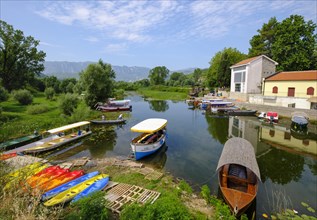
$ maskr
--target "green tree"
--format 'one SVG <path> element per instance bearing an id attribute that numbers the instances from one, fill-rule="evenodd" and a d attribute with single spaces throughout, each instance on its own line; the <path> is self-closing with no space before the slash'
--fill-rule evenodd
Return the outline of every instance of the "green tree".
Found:
<path id="1" fill-rule="evenodd" d="M 47 87 L 44 92 L 44 93 L 46 97 L 46 99 L 51 100 L 54 98 L 55 92 L 53 88 L 51 87 Z"/>
<path id="2" fill-rule="evenodd" d="M 29 91 L 25 89 L 20 89 L 22 90 L 17 90 L 13 91 L 13 95 L 14 99 L 18 101 L 21 105 L 28 105 L 32 103 L 33 101 L 33 97 L 30 91 Z"/>
<path id="3" fill-rule="evenodd" d="M 8 91 L 4 88 L 0 86 L 0 102 L 2 102 L 8 100 L 9 96 L 9 95 Z"/>
<path id="4" fill-rule="evenodd" d="M 158 66 L 150 70 L 149 74 L 150 82 L 153 85 L 163 85 L 165 82 L 165 80 L 169 74 L 169 70 L 164 66 Z"/>
<path id="5" fill-rule="evenodd" d="M 276 33 L 275 39 L 272 46 L 272 58 L 279 63 L 278 68 L 280 70 L 289 71 L 306 70 L 313 69 L 317 68 L 316 50 L 317 42 L 317 35 L 314 33 L 316 29 L 316 25 L 311 20 L 306 23 L 302 16 L 296 15 L 292 15 L 289 17 L 282 21 L 278 26 Z"/>
<path id="6" fill-rule="evenodd" d="M 61 81 L 58 80 L 56 76 L 50 76 L 45 78 L 44 77 L 44 81 L 46 88 L 50 87 L 54 88 L 55 93 L 59 93 L 60 91 L 60 85 Z"/>
<path id="7" fill-rule="evenodd" d="M 43 61 L 46 55 L 43 51 L 38 51 L 37 46 L 39 45 L 39 41 L 35 40 L 32 36 L 25 37 L 21 30 L 15 30 L 12 26 L 1 20 L 0 21 L 0 77 L 2 80 L 2 84 L 6 89 L 10 91 L 24 87 L 26 83 L 30 82 L 34 77 L 35 75 L 39 75 L 44 69 Z"/>
<path id="8" fill-rule="evenodd" d="M 80 80 L 85 90 L 85 98 L 86 104 L 92 108 L 97 102 L 104 102 L 113 95 L 114 85 L 115 73 L 112 69 L 111 65 L 105 63 L 100 59 L 98 63 L 94 64 L 90 64 L 80 75 Z"/>
<path id="9" fill-rule="evenodd" d="M 202 75 L 202 70 L 200 68 L 196 68 L 193 73 L 193 77 L 195 84 L 198 84 L 198 82 L 200 78 Z"/>
<path id="10" fill-rule="evenodd" d="M 278 22 L 274 16 L 273 18 L 271 18 L 267 24 L 263 24 L 262 28 L 258 30 L 257 30 L 259 34 L 252 37 L 250 41 L 251 48 L 249 48 L 249 57 L 252 57 L 260 55 L 265 55 L 271 58 L 272 58 L 272 45 L 275 39 L 276 32 L 278 28 Z"/>
<path id="11" fill-rule="evenodd" d="M 60 82 L 59 89 L 61 92 L 66 93 L 70 92 L 71 93 L 73 92 L 72 89 L 73 88 L 68 88 L 70 87 L 74 87 L 75 84 L 76 86 L 77 80 L 74 78 L 67 78 L 65 79 Z M 71 84 L 71 86 L 68 85 Z M 71 91 L 69 90 L 70 89 L 71 89 Z"/>
<path id="12" fill-rule="evenodd" d="M 263 24 L 262 28 L 258 30 L 258 34 L 252 37 L 250 41 L 251 48 L 249 50 L 249 57 L 260 55 L 266 55 L 279 63 L 277 67 L 278 70 L 291 71 L 300 70 L 317 69 L 317 45 L 316 24 L 311 20 L 306 22 L 302 16 L 298 15 L 291 15 L 290 17 L 285 19 L 281 22 L 278 22 L 275 17 L 271 18 L 267 24 Z"/>
<path id="13" fill-rule="evenodd" d="M 69 116 L 72 115 L 72 114 L 77 107 L 79 100 L 77 96 L 77 95 L 69 93 L 65 94 L 66 95 L 61 96 L 60 100 L 59 105 L 61 109 L 64 114 Z"/>
<path id="14" fill-rule="evenodd" d="M 229 87 L 230 85 L 231 75 L 231 71 L 230 66 L 246 58 L 247 56 L 236 49 L 234 48 L 225 48 L 221 51 L 217 52 L 210 62 L 210 66 L 207 73 L 206 80 L 209 88 L 220 87 Z"/>

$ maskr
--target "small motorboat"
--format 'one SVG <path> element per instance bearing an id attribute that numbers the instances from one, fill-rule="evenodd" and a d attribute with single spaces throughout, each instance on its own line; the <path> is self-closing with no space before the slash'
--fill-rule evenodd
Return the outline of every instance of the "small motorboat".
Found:
<path id="1" fill-rule="evenodd" d="M 234 110 L 228 110 L 227 113 L 228 115 L 233 116 L 253 116 L 255 115 L 257 111 L 255 110 L 243 110 L 238 109 Z"/>
<path id="2" fill-rule="evenodd" d="M 245 212 L 252 203 L 256 197 L 258 189 L 258 184 L 260 180 L 260 173 L 258 165 L 256 159 L 254 149 L 250 142 L 242 138 L 230 138 L 225 144 L 217 166 L 219 184 L 221 192 L 226 202 L 229 206 L 234 215 L 238 217 Z"/>
<path id="3" fill-rule="evenodd" d="M 270 123 L 278 123 L 279 117 L 278 118 L 278 113 L 276 112 L 262 112 L 258 115 L 258 119 L 259 119 L 265 122 Z"/>
<path id="4" fill-rule="evenodd" d="M 18 147 L 25 145 L 29 143 L 34 142 L 41 139 L 42 137 L 41 135 L 36 132 L 34 132 L 34 134 L 18 138 L 14 139 L 1 143 L 0 144 L 0 150 L 5 150 L 5 151 L 17 148 Z"/>
<path id="5" fill-rule="evenodd" d="M 167 137 L 166 130 L 167 120 L 165 119 L 155 118 L 151 118 L 143 121 L 137 124 L 130 129 L 134 132 L 138 132 L 142 133 L 142 134 L 133 139 L 131 143 L 130 143 L 132 150 L 135 159 L 138 160 L 146 156 L 154 153 L 160 149 L 164 144 L 166 140 L 166 135 Z"/>
<path id="6" fill-rule="evenodd" d="M 307 132 L 308 128 L 309 119 L 306 113 L 302 112 L 295 112 L 291 114 L 293 115 L 292 116 L 291 121 L 292 121 L 291 126 L 291 130 L 295 131 L 296 132 Z"/>

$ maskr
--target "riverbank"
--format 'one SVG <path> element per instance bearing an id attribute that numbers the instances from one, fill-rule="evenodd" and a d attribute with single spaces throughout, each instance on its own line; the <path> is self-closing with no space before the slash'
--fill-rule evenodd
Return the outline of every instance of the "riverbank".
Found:
<path id="1" fill-rule="evenodd" d="M 137 211 L 143 213 L 151 212 L 157 215 L 156 219 L 160 219 L 167 214 L 170 218 L 177 219 L 181 219 L 185 218 L 192 219 L 214 219 L 215 208 L 199 195 L 199 193 L 193 191 L 189 185 L 183 180 L 178 180 L 166 173 L 153 167 L 134 161 L 127 159 L 111 157 L 111 158 L 88 160 L 84 158 L 86 162 L 79 166 L 74 166 L 76 165 L 80 159 L 66 161 L 57 165 L 69 167 L 73 170 L 83 169 L 86 173 L 98 171 L 109 175 L 112 182 L 117 183 L 122 183 L 159 193 L 158 198 L 154 201 L 152 205 L 141 205 L 135 201 L 133 206 L 128 206 L 136 195 L 131 196 L 131 201 L 127 200 L 127 203 L 121 211 L 120 217 L 116 211 L 109 212 L 109 219 L 139 219 L 137 218 L 124 218 L 131 215 Z M 11 219 L 20 214 L 19 212 L 24 212 L 23 216 L 32 217 L 29 219 L 37 219 L 41 217 L 52 219 L 64 219 L 63 216 L 73 210 L 72 206 L 57 207 L 53 209 L 49 209 L 41 205 L 40 201 L 34 197 L 31 200 L 36 207 L 32 207 L 32 212 L 29 210 L 12 209 L 6 201 L 10 201 L 14 204 L 18 204 L 25 203 L 25 200 L 28 196 L 26 192 L 21 192 L 20 184 L 16 184 L 15 187 L 6 192 L 2 191 L 0 201 L 3 205 L 0 209 L 0 219 Z M 26 165 L 37 161 L 41 161 L 41 158 L 29 156 L 16 156 L 18 157 L 8 159 L 5 164 L 13 169 L 22 167 Z M 159 209 L 158 206 L 165 206 L 165 210 Z M 56 165 L 53 160 L 49 163 Z M 1 175 L 5 171 L 1 169 Z M 107 192 L 104 191 L 107 197 Z M 231 216 L 230 211 L 228 216 Z"/>

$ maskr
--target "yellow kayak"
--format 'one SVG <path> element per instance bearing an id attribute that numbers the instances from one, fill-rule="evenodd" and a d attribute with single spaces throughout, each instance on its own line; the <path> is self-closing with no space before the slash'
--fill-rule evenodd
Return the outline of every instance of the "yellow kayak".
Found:
<path id="1" fill-rule="evenodd" d="M 42 164 L 38 162 L 37 163 L 31 164 L 24 167 L 18 170 L 8 174 L 6 177 L 8 178 L 8 181 L 4 187 L 4 189 L 7 189 L 13 186 L 17 183 L 24 179 L 26 179 L 34 174 L 39 172 L 44 169 L 48 167 L 48 165 L 46 164 Z"/>
<path id="2" fill-rule="evenodd" d="M 88 187 L 95 182 L 104 178 L 108 176 L 107 174 L 100 174 L 98 175 L 93 177 L 87 180 L 72 187 L 67 190 L 60 193 L 44 203 L 45 206 L 52 206 L 56 205 L 60 203 L 64 203 L 69 201 L 75 197 L 78 194 L 84 190 Z"/>

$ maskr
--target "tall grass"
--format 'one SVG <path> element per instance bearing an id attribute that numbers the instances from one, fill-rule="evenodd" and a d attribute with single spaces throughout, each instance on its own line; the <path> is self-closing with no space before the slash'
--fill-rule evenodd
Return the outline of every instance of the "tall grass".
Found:
<path id="1" fill-rule="evenodd" d="M 147 98 L 152 98 L 158 100 L 182 100 L 186 99 L 187 96 L 190 89 L 185 87 L 176 87 L 158 86 L 154 86 L 150 87 L 147 87 L 138 89 L 137 92 L 141 94 L 143 96 Z"/>

